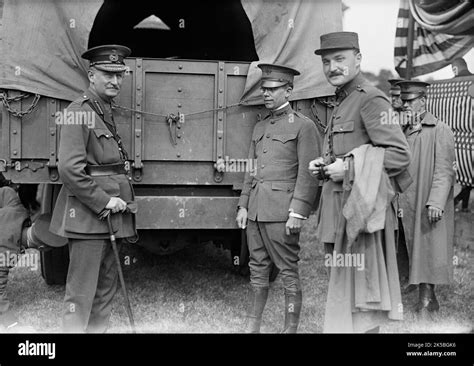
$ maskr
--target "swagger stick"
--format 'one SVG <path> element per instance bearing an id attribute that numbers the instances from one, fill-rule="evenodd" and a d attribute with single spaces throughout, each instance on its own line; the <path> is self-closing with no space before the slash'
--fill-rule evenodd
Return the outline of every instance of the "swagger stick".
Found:
<path id="1" fill-rule="evenodd" d="M 125 283 L 121 266 L 120 259 L 117 247 L 116 241 L 111 222 L 111 215 L 109 210 L 109 214 L 107 216 L 107 221 L 110 239 L 114 253 L 118 271 L 119 275 L 119 278 L 125 300 L 125 305 L 129 319 L 131 328 L 132 329 L 132 333 L 136 333 L 135 325 L 132 311 L 127 290 Z"/>

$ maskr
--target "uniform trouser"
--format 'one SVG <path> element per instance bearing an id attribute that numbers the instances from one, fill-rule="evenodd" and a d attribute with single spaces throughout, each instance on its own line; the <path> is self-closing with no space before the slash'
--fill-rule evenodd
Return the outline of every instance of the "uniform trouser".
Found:
<path id="1" fill-rule="evenodd" d="M 263 222 L 248 220 L 247 234 L 250 257 L 249 265 L 250 269 L 250 281 L 252 286 L 257 287 L 268 287 L 272 261 L 280 271 L 280 273 L 286 293 L 295 293 L 301 290 L 298 269 L 299 253 L 300 249 L 299 242 L 299 234 L 293 234 L 287 235 L 285 226 L 286 222 Z"/>
<path id="2" fill-rule="evenodd" d="M 10 304 L 10 303 L 7 297 L 6 290 L 7 285 L 8 281 L 8 277 L 10 268 L 8 267 L 0 267 L 0 315 L 1 315 L 5 313 L 9 310 Z"/>
<path id="3" fill-rule="evenodd" d="M 70 260 L 66 284 L 66 292 L 64 302 L 63 331 L 79 333 L 85 332 L 102 333 L 107 329 L 111 312 L 113 298 L 117 289 L 118 277 L 118 272 L 110 240 L 93 240 L 69 239 Z"/>

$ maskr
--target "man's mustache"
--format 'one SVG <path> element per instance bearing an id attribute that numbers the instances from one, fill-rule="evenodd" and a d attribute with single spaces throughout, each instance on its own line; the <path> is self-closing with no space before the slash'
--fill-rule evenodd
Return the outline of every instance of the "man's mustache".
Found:
<path id="1" fill-rule="evenodd" d="M 344 74 L 340 72 L 334 72 L 329 74 L 330 77 L 337 76 L 343 76 Z"/>

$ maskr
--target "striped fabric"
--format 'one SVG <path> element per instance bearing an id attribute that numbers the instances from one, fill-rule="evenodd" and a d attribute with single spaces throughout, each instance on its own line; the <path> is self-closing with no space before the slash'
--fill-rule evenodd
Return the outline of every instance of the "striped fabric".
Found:
<path id="1" fill-rule="evenodd" d="M 455 149 L 457 165 L 457 183 L 467 186 L 474 186 L 473 173 L 474 153 L 473 149 L 474 139 L 474 128 L 473 124 L 474 114 L 474 99 L 469 93 L 469 88 L 474 88 L 474 76 L 432 82 L 428 89 L 428 102 L 427 109 L 441 120 L 448 124 L 454 133 L 455 141 Z"/>
<path id="2" fill-rule="evenodd" d="M 415 19 L 414 30 L 413 55 L 413 62 L 412 77 L 415 77 L 436 71 L 450 64 L 455 59 L 463 56 L 473 48 L 474 44 L 474 28 L 464 29 L 469 26 L 466 26 L 461 29 L 455 28 L 459 23 L 451 18 L 449 24 L 434 25 L 425 20 L 433 22 L 436 18 L 427 19 L 427 13 L 413 3 L 416 0 L 400 0 L 400 5 L 398 17 L 395 41 L 394 58 L 395 68 L 402 78 L 406 78 L 408 33 L 409 15 L 411 11 Z M 470 24 L 474 24 L 474 5 L 468 5 L 473 7 L 464 9 L 464 12 L 457 14 L 463 22 Z M 449 35 L 451 34 L 463 34 L 461 35 Z M 455 13 L 450 16 L 456 16 Z"/>

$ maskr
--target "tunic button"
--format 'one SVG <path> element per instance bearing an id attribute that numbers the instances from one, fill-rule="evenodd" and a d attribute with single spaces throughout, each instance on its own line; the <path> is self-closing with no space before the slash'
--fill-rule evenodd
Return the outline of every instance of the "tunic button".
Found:
<path id="1" fill-rule="evenodd" d="M 263 183 L 265 181 L 262 179 L 261 178 L 260 183 Z"/>
<path id="2" fill-rule="evenodd" d="M 272 119 L 271 124 L 274 124 L 276 122 L 274 121 Z"/>
<path id="3" fill-rule="evenodd" d="M 267 149 L 265 149 L 264 148 L 263 153 L 266 153 L 267 151 Z"/>
<path id="4" fill-rule="evenodd" d="M 262 165 L 261 168 L 263 169 L 265 166 L 266 165 Z"/>
<path id="5" fill-rule="evenodd" d="M 343 127 L 340 127 L 339 130 L 342 131 L 343 131 Z"/>
<path id="6" fill-rule="evenodd" d="M 266 136 L 267 138 L 271 138 L 269 137 L 272 135 L 268 134 Z"/>
<path id="7" fill-rule="evenodd" d="M 107 134 L 105 135 L 107 139 L 108 138 L 111 137 Z"/>

